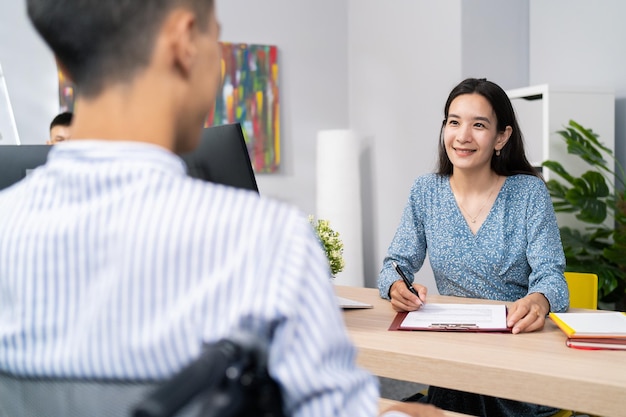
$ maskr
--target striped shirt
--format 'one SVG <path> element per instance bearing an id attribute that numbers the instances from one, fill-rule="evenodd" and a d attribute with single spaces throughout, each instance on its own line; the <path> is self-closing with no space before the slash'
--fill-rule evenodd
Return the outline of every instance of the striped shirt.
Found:
<path id="1" fill-rule="evenodd" d="M 0 192 L 0 371 L 21 376 L 154 380 L 166 378 L 199 355 L 202 345 L 244 330 L 269 339 L 269 370 L 283 389 L 286 413 L 295 416 L 375 416 L 378 392 L 375 378 L 355 365 L 355 349 L 348 338 L 334 296 L 327 263 L 309 224 L 301 213 L 284 204 L 260 197 L 254 193 L 187 178 L 182 160 L 166 150 L 153 145 L 129 142 L 73 141 L 53 147 L 46 165 L 35 170 L 23 181 Z"/>

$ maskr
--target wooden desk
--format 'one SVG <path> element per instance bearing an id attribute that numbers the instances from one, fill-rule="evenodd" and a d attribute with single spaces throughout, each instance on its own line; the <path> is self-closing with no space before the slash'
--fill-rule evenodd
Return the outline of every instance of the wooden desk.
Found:
<path id="1" fill-rule="evenodd" d="M 387 300 L 380 299 L 377 289 L 336 286 L 337 295 L 375 305 L 373 309 L 345 310 L 344 317 L 350 336 L 359 350 L 358 362 L 375 375 L 546 405 L 604 416 L 626 416 L 626 351 L 587 351 L 568 348 L 565 344 L 565 336 L 548 318 L 542 331 L 515 335 L 509 334 L 387 331 L 395 313 Z M 427 301 L 441 303 L 446 302 L 487 303 L 491 301 L 430 295 Z"/>

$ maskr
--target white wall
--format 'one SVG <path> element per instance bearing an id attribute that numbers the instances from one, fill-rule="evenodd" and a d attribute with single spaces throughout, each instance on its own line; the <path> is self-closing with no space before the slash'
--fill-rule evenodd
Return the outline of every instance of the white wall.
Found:
<path id="1" fill-rule="evenodd" d="M 21 144 L 44 144 L 49 136 L 49 125 L 53 117 L 59 112 L 58 97 L 58 82 L 56 72 L 56 65 L 53 56 L 27 19 L 25 0 L 3 0 L 0 9 L 0 62 L 3 68 L 20 138 Z"/>
<path id="2" fill-rule="evenodd" d="M 245 0 L 217 0 L 217 11 L 222 23 L 222 41 L 273 44 L 279 46 L 281 105 L 282 166 L 277 174 L 257 175 L 260 193 L 296 204 L 306 213 L 315 213 L 315 141 L 317 130 L 348 127 L 347 44 L 347 0 L 320 0 L 314 1 L 268 0 L 261 2 Z M 0 9 L 0 58 L 6 78 L 22 143 L 46 143 L 50 121 L 58 112 L 58 88 L 54 58 L 27 19 L 24 0 L 3 0 Z"/>
<path id="3" fill-rule="evenodd" d="M 586 0 L 517 0 L 505 2 L 498 0 L 298 0 L 218 0 L 218 13 L 223 25 L 222 39 L 227 41 L 277 44 L 280 52 L 281 111 L 283 164 L 279 174 L 258 176 L 261 193 L 295 203 L 306 213 L 315 213 L 315 137 L 318 130 L 351 127 L 363 137 L 362 166 L 365 278 L 367 284 L 373 284 L 400 217 L 412 181 L 417 175 L 434 170 L 436 147 L 444 102 L 451 88 L 465 76 L 485 76 L 508 88 L 544 83 L 578 85 L 602 85 L 615 89 L 617 98 L 616 117 L 616 150 L 622 161 L 626 160 L 626 57 L 622 51 L 626 30 L 620 19 L 626 12 L 626 4 L 621 0 L 590 2 Z M 0 54 L 23 143 L 43 143 L 49 122 L 58 110 L 54 60 L 25 18 L 25 0 L 4 0 L 0 9 Z M 427 267 L 417 275 L 420 280 L 433 288 Z"/>
<path id="4" fill-rule="evenodd" d="M 458 0 L 434 1 L 396 0 L 392 2 L 380 0 L 349 0 L 349 89 L 350 125 L 364 137 L 366 147 L 363 156 L 363 221 L 365 272 L 366 285 L 373 286 L 407 200 L 409 189 L 415 177 L 434 170 L 437 157 L 437 146 L 445 101 L 452 87 L 466 77 L 487 77 L 506 89 L 528 85 L 528 0 L 505 2 L 498 0 Z M 415 277 L 436 293 L 431 268 L 426 264 Z"/>
<path id="5" fill-rule="evenodd" d="M 614 90 L 616 98 L 615 131 L 616 154 L 622 165 L 626 163 L 626 52 L 626 26 L 623 22 L 623 17 L 626 13 L 626 3 L 621 0 L 604 0 L 591 2 L 586 0 L 530 0 L 530 81 L 532 85 L 546 83 L 555 85 L 572 86 L 601 87 Z"/>
<path id="6" fill-rule="evenodd" d="M 527 86 L 529 79 L 529 0 L 506 1 L 498 0 L 463 0 L 462 5 L 462 77 L 469 77 L 486 78 L 495 82 L 505 90 Z"/>
<path id="7" fill-rule="evenodd" d="M 411 185 L 416 176 L 434 170 L 436 159 L 436 151 L 444 104 L 450 90 L 461 78 L 461 0 L 443 2 L 433 1 L 398 0 L 392 2 L 379 0 L 349 0 L 349 93 L 350 125 L 364 138 L 365 148 L 362 158 L 362 170 L 365 277 L 366 284 L 373 285 L 400 218 Z M 434 289 L 429 268 L 424 268 L 417 276 Z"/>
<path id="8" fill-rule="evenodd" d="M 275 0 L 254 1 L 248 0 L 218 0 L 218 14 L 222 23 L 222 39 L 226 41 L 271 44 L 279 45 L 281 118 L 282 165 L 278 174 L 256 175 L 261 193 L 298 205 L 306 213 L 315 215 L 315 167 L 316 137 L 318 130 L 348 128 L 348 113 L 347 0 L 323 0 L 309 1 Z"/>

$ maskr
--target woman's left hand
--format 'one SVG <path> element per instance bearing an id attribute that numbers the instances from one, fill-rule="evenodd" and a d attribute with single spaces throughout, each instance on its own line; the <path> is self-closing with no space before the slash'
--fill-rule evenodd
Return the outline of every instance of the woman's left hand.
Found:
<path id="1" fill-rule="evenodd" d="M 509 307 L 507 317 L 507 326 L 512 328 L 512 333 L 515 334 L 525 332 L 530 332 L 540 330 L 544 327 L 546 316 L 550 310 L 549 302 L 542 293 L 532 293 L 516 301 Z"/>

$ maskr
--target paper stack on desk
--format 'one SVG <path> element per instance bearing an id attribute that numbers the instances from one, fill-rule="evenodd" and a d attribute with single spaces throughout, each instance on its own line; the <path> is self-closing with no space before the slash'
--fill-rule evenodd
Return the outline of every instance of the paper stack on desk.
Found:
<path id="1" fill-rule="evenodd" d="M 345 309 L 366 309 L 373 308 L 373 305 L 355 300 L 350 299 L 338 296 L 336 296 L 336 301 L 340 308 Z"/>
<path id="2" fill-rule="evenodd" d="M 389 330 L 420 330 L 443 331 L 469 331 L 484 332 L 488 331 L 503 332 L 511 331 L 506 324 L 507 306 L 503 304 L 448 304 L 426 303 L 417 311 L 398 313 L 390 326 Z"/>
<path id="3" fill-rule="evenodd" d="M 567 338 L 566 343 L 568 347 L 594 350 L 598 349 L 619 350 L 626 350 L 626 314 L 619 312 L 599 312 L 595 313 L 550 313 L 550 317 L 562 331 L 566 334 Z"/>

